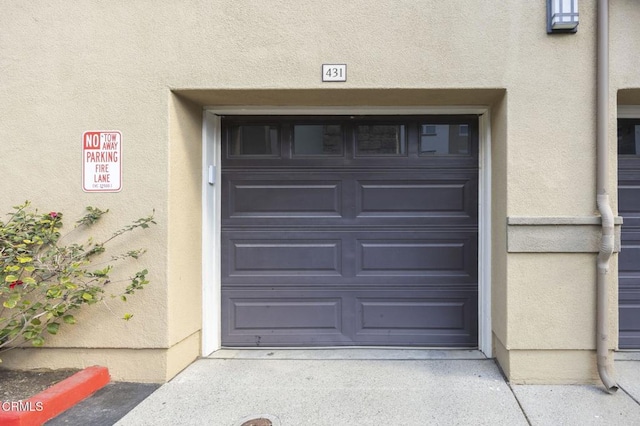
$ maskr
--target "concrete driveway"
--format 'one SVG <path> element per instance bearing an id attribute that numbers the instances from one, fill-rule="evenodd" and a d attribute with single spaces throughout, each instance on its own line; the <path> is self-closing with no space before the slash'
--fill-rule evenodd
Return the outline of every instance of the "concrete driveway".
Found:
<path id="1" fill-rule="evenodd" d="M 273 425 L 497 425 L 574 425 L 597 424 L 636 425 L 640 418 L 640 360 L 619 360 L 616 365 L 621 389 L 616 395 L 607 395 L 600 386 L 558 386 L 512 385 L 507 384 L 495 362 L 474 351 L 417 351 L 346 349 L 338 350 L 287 351 L 283 350 L 221 351 L 208 358 L 198 360 L 168 383 L 162 386 L 119 421 L 117 425 L 241 425 L 248 420 L 260 418 L 268 419 Z"/>

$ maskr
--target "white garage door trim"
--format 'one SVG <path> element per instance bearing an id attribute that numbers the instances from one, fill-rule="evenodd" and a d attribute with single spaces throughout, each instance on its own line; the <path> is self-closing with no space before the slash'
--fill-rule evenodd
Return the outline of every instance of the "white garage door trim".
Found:
<path id="1" fill-rule="evenodd" d="M 203 159 L 202 170 L 203 191 L 202 196 L 202 226 L 203 230 L 202 251 L 203 258 L 202 267 L 203 282 L 202 287 L 202 356 L 207 356 L 221 347 L 221 286 L 219 244 L 220 244 L 221 191 L 217 190 L 221 178 L 220 165 L 221 136 L 220 131 L 220 115 L 363 115 L 433 115 L 478 114 L 480 130 L 479 169 L 479 242 L 478 259 L 479 275 L 478 290 L 479 316 L 478 320 L 479 334 L 479 349 L 488 357 L 492 357 L 491 296 L 491 135 L 489 109 L 485 107 L 400 107 L 396 108 L 368 107 L 355 108 L 349 107 L 298 107 L 294 108 L 238 107 L 217 107 L 205 109 L 203 119 L 202 155 Z M 206 260 L 214 259 L 213 263 Z"/>

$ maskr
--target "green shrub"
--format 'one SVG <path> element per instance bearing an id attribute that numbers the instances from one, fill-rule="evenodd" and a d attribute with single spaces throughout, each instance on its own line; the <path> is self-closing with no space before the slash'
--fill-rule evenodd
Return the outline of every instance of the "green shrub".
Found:
<path id="1" fill-rule="evenodd" d="M 14 207 L 6 222 L 0 221 L 0 320 L 0 352 L 29 343 L 34 346 L 43 346 L 47 334 L 57 334 L 63 324 L 76 324 L 76 317 L 72 314 L 82 307 L 102 301 L 105 297 L 105 289 L 112 282 L 110 276 L 115 267 L 121 262 L 130 259 L 136 259 L 144 253 L 145 249 L 136 249 L 108 257 L 105 253 L 109 243 L 125 234 L 138 228 L 145 229 L 155 223 L 153 214 L 137 220 L 115 232 L 104 241 L 96 242 L 91 237 L 82 244 L 75 243 L 63 244 L 60 230 L 63 225 L 63 214 L 59 212 L 41 213 L 32 209 L 29 201 Z M 148 271 L 144 269 L 123 280 L 129 284 L 117 297 L 126 302 L 128 296 L 141 289 L 148 283 L 147 277 Z M 86 214 L 79 219 L 71 232 L 84 232 L 109 211 L 87 206 Z M 128 321 L 133 315 L 125 313 L 124 319 Z"/>

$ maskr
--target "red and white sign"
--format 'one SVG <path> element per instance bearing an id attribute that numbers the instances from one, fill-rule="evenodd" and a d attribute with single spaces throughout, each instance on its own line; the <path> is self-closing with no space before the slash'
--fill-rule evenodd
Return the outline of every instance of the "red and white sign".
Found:
<path id="1" fill-rule="evenodd" d="M 117 192 L 121 190 L 122 162 L 122 134 L 118 131 L 88 131 L 83 133 L 82 139 L 83 171 L 83 190 L 86 192 Z"/>

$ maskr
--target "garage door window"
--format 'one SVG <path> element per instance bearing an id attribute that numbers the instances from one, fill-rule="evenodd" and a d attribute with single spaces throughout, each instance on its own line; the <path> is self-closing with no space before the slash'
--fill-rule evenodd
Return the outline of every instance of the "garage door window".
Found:
<path id="1" fill-rule="evenodd" d="M 322 155 L 334 155 L 341 156 L 343 153 L 343 130 L 341 125 L 295 125 L 293 128 L 293 156 Z"/>
<path id="2" fill-rule="evenodd" d="M 618 127 L 618 151 L 619 155 L 640 155 L 640 120 L 624 120 L 620 119 Z"/>
<path id="3" fill-rule="evenodd" d="M 406 150 L 405 125 L 361 125 L 356 127 L 356 143 L 358 155 L 406 155 Z"/>
<path id="4" fill-rule="evenodd" d="M 466 124 L 422 124 L 420 127 L 420 155 L 468 155 L 470 152 L 470 141 L 469 126 Z"/>
<path id="5" fill-rule="evenodd" d="M 231 127 L 229 146 L 229 154 L 232 156 L 277 156 L 279 151 L 279 130 L 277 126 L 267 125 L 240 125 Z"/>

